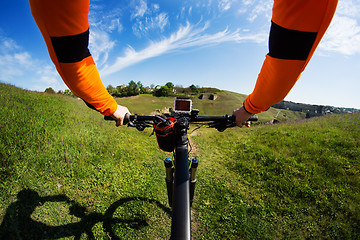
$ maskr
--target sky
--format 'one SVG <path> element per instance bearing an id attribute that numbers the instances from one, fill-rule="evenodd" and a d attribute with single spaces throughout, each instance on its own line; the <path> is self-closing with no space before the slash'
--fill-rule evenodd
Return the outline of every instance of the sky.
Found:
<path id="1" fill-rule="evenodd" d="M 193 84 L 202 87 L 212 87 L 250 95 L 255 85 L 257 77 L 268 50 L 268 41 L 273 1 L 269 0 L 153 0 L 90 0 L 89 22 L 90 28 L 90 39 L 89 48 L 98 68 L 103 82 L 105 86 L 127 84 L 132 80 L 136 82 L 140 81 L 144 86 L 161 85 L 171 82 L 175 85 L 187 87 Z M 360 108 L 360 0 L 339 0 L 337 11 L 328 30 L 310 62 L 301 77 L 285 100 L 302 103 Z M 49 57 L 45 43 L 32 17 L 28 0 L 0 0 L 0 81 L 30 90 L 42 91 L 51 86 L 55 91 L 68 89 L 57 73 Z"/>

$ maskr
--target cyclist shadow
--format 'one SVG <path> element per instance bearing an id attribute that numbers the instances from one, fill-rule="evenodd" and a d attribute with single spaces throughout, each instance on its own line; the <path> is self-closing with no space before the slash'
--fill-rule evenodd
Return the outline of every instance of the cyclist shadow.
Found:
<path id="1" fill-rule="evenodd" d="M 103 228 L 107 235 L 111 239 L 121 239 L 113 231 L 112 224 L 123 224 L 136 230 L 148 226 L 146 220 L 140 217 L 131 219 L 123 219 L 112 216 L 118 207 L 128 202 L 135 201 L 145 201 L 154 204 L 170 216 L 171 210 L 156 200 L 140 197 L 131 197 L 121 199 L 115 202 L 108 208 L 104 214 L 100 213 L 87 213 L 86 208 L 70 199 L 65 195 L 58 195 L 41 197 L 36 191 L 29 189 L 24 189 L 17 194 L 17 201 L 11 204 L 7 209 L 3 220 L 0 226 L 0 240 L 25 239 L 55 239 L 73 236 L 76 239 L 80 239 L 82 234 L 86 233 L 88 239 L 96 239 L 92 231 L 92 227 L 99 222 L 103 222 Z M 42 222 L 35 220 L 36 216 L 32 216 L 36 208 L 41 206 L 47 202 L 63 202 L 70 205 L 68 214 L 72 215 L 80 219 L 79 221 L 62 225 L 52 226 Z M 45 219 L 50 216 L 39 216 L 39 218 Z"/>

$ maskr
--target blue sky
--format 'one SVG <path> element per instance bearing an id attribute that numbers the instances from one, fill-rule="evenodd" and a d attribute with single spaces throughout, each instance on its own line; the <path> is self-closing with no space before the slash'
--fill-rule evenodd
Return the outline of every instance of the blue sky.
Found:
<path id="1" fill-rule="evenodd" d="M 162 85 L 170 81 L 176 85 L 187 86 L 193 84 L 205 87 L 213 87 L 245 94 L 251 93 L 263 61 L 268 50 L 267 45 L 273 0 L 252 1 L 248 0 L 165 0 L 152 1 L 148 0 L 131 0 L 127 1 L 109 0 L 91 0 L 89 17 L 90 27 L 90 50 L 95 60 L 105 86 L 125 84 L 132 80 L 141 82 L 147 86 L 151 84 Z M 285 100 L 306 103 L 360 108 L 360 0 L 339 0 L 339 5 L 331 26 L 302 76 Z M 0 5 L 0 81 L 30 90 L 43 91 L 49 86 L 57 90 L 63 90 L 67 88 L 58 75 L 48 55 L 45 44 L 30 12 L 27 0 L 1 0 Z"/>

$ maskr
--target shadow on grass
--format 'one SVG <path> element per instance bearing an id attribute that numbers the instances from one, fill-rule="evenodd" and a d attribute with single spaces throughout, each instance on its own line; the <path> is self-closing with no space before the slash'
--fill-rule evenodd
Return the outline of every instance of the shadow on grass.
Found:
<path id="1" fill-rule="evenodd" d="M 119 207 L 129 202 L 138 201 L 151 203 L 155 205 L 170 216 L 171 210 L 156 200 L 140 197 L 123 198 L 115 202 L 108 208 L 104 214 L 100 213 L 87 213 L 86 208 L 82 206 L 70 199 L 65 195 L 60 195 L 40 197 L 38 193 L 30 189 L 26 189 L 19 192 L 17 196 L 17 201 L 13 203 L 8 207 L 5 215 L 3 221 L 0 226 L 0 240 L 25 239 L 55 239 L 74 236 L 74 239 L 80 239 L 82 234 L 85 233 L 88 239 L 96 239 L 91 229 L 97 223 L 102 222 L 104 230 L 109 239 L 120 239 L 113 231 L 113 224 L 121 224 L 136 230 L 149 226 L 146 220 L 140 216 L 129 219 L 123 219 L 113 216 Z M 39 221 L 33 219 L 32 215 L 36 208 L 45 204 L 47 202 L 63 202 L 69 205 L 69 214 L 81 219 L 77 222 L 57 226 L 51 226 Z"/>

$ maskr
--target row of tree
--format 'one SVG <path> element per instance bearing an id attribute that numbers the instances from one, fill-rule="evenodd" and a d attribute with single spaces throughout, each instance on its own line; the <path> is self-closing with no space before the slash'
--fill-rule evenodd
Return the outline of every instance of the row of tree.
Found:
<path id="1" fill-rule="evenodd" d="M 168 82 L 162 86 L 158 85 L 156 86 L 153 84 L 148 87 L 144 87 L 140 81 L 136 83 L 134 81 L 130 81 L 128 85 L 121 85 L 114 87 L 111 85 L 108 86 L 107 89 L 110 94 L 115 97 L 122 97 L 133 96 L 141 94 L 152 94 L 158 97 L 164 96 L 165 97 L 176 95 L 178 93 L 184 93 L 188 95 L 191 94 L 195 94 L 199 93 L 201 88 L 198 86 L 192 85 L 187 88 L 180 86 L 174 86 L 173 82 Z"/>
<path id="2" fill-rule="evenodd" d="M 60 90 L 57 92 L 55 92 L 55 90 L 53 88 L 49 87 L 47 88 L 46 88 L 44 92 L 46 93 L 53 94 L 58 93 L 56 94 L 61 94 L 75 97 L 75 94 L 73 93 L 68 89 L 67 89 L 64 91 Z"/>
<path id="3" fill-rule="evenodd" d="M 107 85 L 107 90 L 112 96 L 117 97 L 124 97 L 135 96 L 141 94 L 152 94 L 155 96 L 160 97 L 165 96 L 163 97 L 173 96 L 177 94 L 183 94 L 188 95 L 197 94 L 203 92 L 213 92 L 215 93 L 220 90 L 213 88 L 201 88 L 193 84 L 189 87 L 185 88 L 181 86 L 174 86 L 173 82 L 168 82 L 163 86 L 151 84 L 150 87 L 144 87 L 140 81 L 137 83 L 131 80 L 127 85 L 121 85 L 114 87 L 111 85 Z M 65 94 L 68 95 L 75 96 L 70 90 L 65 90 L 64 92 L 60 91 L 57 93 L 61 94 Z M 50 93 L 56 93 L 51 87 L 50 87 L 45 90 L 45 92 Z"/>

